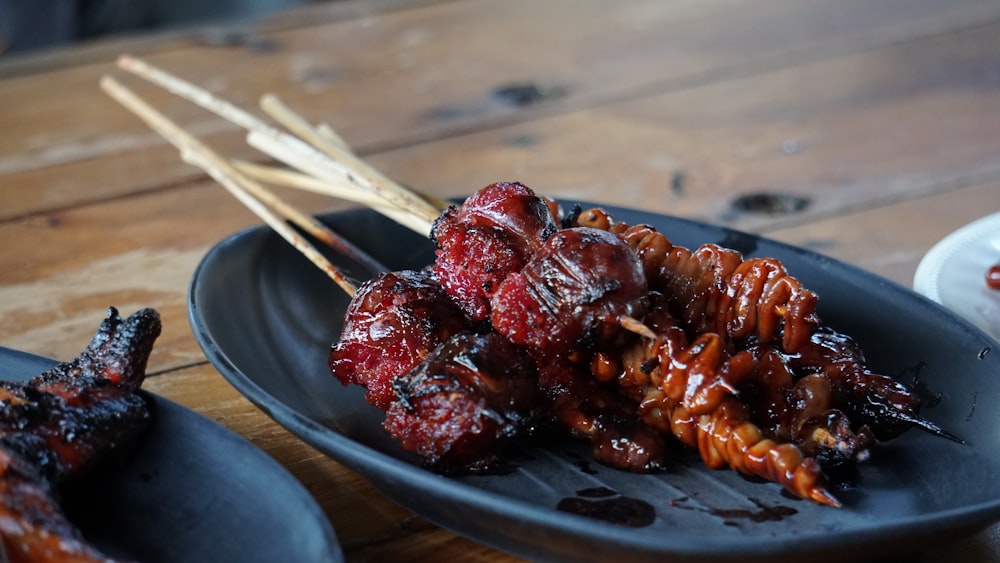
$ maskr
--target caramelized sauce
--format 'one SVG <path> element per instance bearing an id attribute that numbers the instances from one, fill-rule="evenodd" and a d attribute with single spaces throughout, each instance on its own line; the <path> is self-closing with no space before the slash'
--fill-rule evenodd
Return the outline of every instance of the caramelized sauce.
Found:
<path id="1" fill-rule="evenodd" d="M 770 506 L 755 498 L 747 498 L 759 508 L 755 510 L 742 508 L 732 509 L 689 506 L 685 504 L 690 498 L 683 497 L 671 501 L 671 505 L 680 509 L 701 511 L 723 519 L 725 525 L 736 526 L 736 520 L 741 519 L 756 523 L 780 521 L 787 517 L 795 515 L 799 511 L 787 506 Z"/>
<path id="2" fill-rule="evenodd" d="M 656 515 L 655 508 L 646 501 L 621 495 L 603 486 L 577 491 L 578 496 L 564 498 L 557 505 L 557 510 L 602 521 L 629 527 L 645 527 L 650 525 L 655 521 Z"/>
<path id="3" fill-rule="evenodd" d="M 656 510 L 651 504 L 643 500 L 626 496 L 606 487 L 599 486 L 576 491 L 575 496 L 563 498 L 557 505 L 557 510 L 602 521 L 630 527 L 645 527 L 650 525 L 656 520 Z M 721 518 L 725 526 L 738 526 L 740 520 L 756 523 L 773 522 L 781 521 L 798 513 L 797 509 L 782 505 L 769 505 L 758 499 L 751 497 L 747 499 L 754 504 L 757 508 L 729 508 L 707 507 L 690 505 L 691 497 L 684 496 L 670 501 L 670 506 L 682 510 L 699 511 Z"/>
<path id="4" fill-rule="evenodd" d="M 985 280 L 988 287 L 995 290 L 1000 290 L 1000 262 L 990 267 L 987 271 L 985 276 Z"/>

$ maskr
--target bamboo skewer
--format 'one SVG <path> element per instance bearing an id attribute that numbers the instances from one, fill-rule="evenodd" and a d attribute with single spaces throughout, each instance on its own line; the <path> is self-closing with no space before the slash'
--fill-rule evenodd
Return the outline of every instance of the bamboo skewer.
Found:
<path id="1" fill-rule="evenodd" d="M 255 181 L 245 176 L 225 159 L 209 148 L 113 78 L 106 76 L 100 80 L 101 89 L 139 117 L 177 148 L 185 161 L 198 166 L 226 188 L 229 192 L 318 267 L 349 295 L 353 295 L 358 288 L 340 270 L 326 259 L 319 251 L 265 204 L 262 199 L 284 212 L 291 212 L 286 217 L 327 243 L 339 247 L 342 243 L 337 235 L 311 218 L 299 223 L 304 216 L 283 202 Z"/>
<path id="2" fill-rule="evenodd" d="M 345 188 L 339 189 L 334 184 L 322 179 L 328 178 L 335 179 L 337 174 L 331 174 L 330 160 L 318 160 L 298 150 L 293 146 L 276 140 L 270 136 L 252 130 L 246 137 L 249 145 L 293 167 L 303 171 L 319 181 L 308 184 L 313 188 L 332 197 L 343 197 L 348 194 L 347 199 L 354 199 L 358 196 L 350 196 L 351 192 L 358 191 L 354 184 L 340 183 Z M 384 199 L 379 193 L 365 192 L 374 198 L 378 205 L 368 205 L 377 211 L 426 237 L 430 232 L 430 226 L 439 213 L 435 211 L 432 217 L 427 214 L 418 214 L 402 202 Z M 291 187 L 303 187 L 306 183 L 297 183 Z"/>
<path id="3" fill-rule="evenodd" d="M 248 112 L 214 96 L 209 92 L 184 80 L 133 57 L 121 56 L 116 63 L 120 68 L 151 82 L 218 115 L 247 130 L 254 139 L 250 144 L 266 152 L 281 146 L 288 150 L 281 152 L 281 156 L 270 155 L 281 160 L 294 153 L 294 166 L 321 178 L 330 178 L 339 176 L 359 188 L 370 191 L 384 198 L 388 203 L 417 215 L 430 222 L 436 218 L 440 210 L 422 198 L 387 178 L 363 162 L 350 152 L 335 147 L 335 143 L 323 143 L 323 147 L 334 147 L 337 155 L 336 159 L 300 139 L 272 127 Z M 268 138 L 268 142 L 261 142 L 260 138 Z"/>
<path id="4" fill-rule="evenodd" d="M 634 317 L 626 316 L 621 316 L 618 320 L 619 325 L 630 332 L 651 340 L 655 340 L 657 336 L 655 332 L 650 327 Z"/>
<path id="5" fill-rule="evenodd" d="M 195 104 L 246 130 L 249 145 L 290 166 L 292 170 L 237 160 L 228 160 L 210 149 L 111 77 L 101 79 L 102 88 L 178 148 L 184 161 L 201 168 L 350 294 L 354 293 L 356 286 L 351 282 L 305 239 L 289 226 L 286 220 L 365 267 L 373 274 L 387 269 L 312 217 L 290 206 L 264 187 L 263 183 L 306 190 L 359 203 L 378 212 L 424 236 L 429 236 L 433 222 L 448 203 L 413 192 L 393 181 L 356 156 L 344 140 L 327 124 L 314 126 L 271 93 L 261 98 L 261 109 L 291 133 L 281 131 L 248 112 L 191 83 L 135 58 L 123 56 L 116 61 L 119 67 Z"/>
<path id="6" fill-rule="evenodd" d="M 262 110 L 276 121 L 301 138 L 333 157 L 336 151 L 351 151 L 349 144 L 328 126 L 322 129 L 315 127 L 300 115 L 289 107 L 275 95 L 269 93 L 261 97 L 259 104 Z M 331 152 L 330 148 L 337 149 Z"/>
<path id="7" fill-rule="evenodd" d="M 419 198 L 430 204 L 435 209 L 435 217 L 448 206 L 447 202 L 408 190 L 373 167 L 354 153 L 347 142 L 328 125 L 324 124 L 315 127 L 285 104 L 275 94 L 265 94 L 260 101 L 261 109 L 279 123 L 327 155 L 361 174 L 374 178 L 380 184 L 393 191 L 404 193 L 409 197 Z"/>
<path id="8" fill-rule="evenodd" d="M 348 146 L 340 136 L 340 135 L 335 132 L 332 127 L 325 123 L 321 123 L 316 126 L 316 132 L 322 137 L 335 144 L 338 144 L 342 146 Z"/>
<path id="9" fill-rule="evenodd" d="M 340 184 L 330 184 L 311 176 L 290 170 L 235 159 L 231 162 L 236 168 L 249 177 L 258 181 L 278 186 L 289 187 L 335 197 L 363 205 L 428 238 L 432 223 L 387 204 L 381 199 L 367 192 L 360 191 Z"/>
<path id="10" fill-rule="evenodd" d="M 310 175 L 286 168 L 277 167 L 235 158 L 230 161 L 235 167 L 248 176 L 264 183 L 294 188 L 323 195 L 329 195 L 372 208 L 397 209 L 388 205 L 385 201 L 371 193 L 340 184 L 332 184 Z"/>

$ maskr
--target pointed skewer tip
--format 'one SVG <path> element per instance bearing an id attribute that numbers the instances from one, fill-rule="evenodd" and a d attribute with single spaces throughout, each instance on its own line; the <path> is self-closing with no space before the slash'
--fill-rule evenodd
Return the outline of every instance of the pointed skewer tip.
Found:
<path id="1" fill-rule="evenodd" d="M 935 424 L 925 419 L 918 417 L 913 417 L 912 424 L 937 436 L 945 438 L 952 441 L 964 445 L 968 444 L 963 439 L 957 436 Z"/>

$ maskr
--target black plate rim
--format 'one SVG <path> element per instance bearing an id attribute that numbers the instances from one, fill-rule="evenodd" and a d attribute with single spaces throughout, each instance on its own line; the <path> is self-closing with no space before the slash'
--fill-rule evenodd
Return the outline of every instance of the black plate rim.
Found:
<path id="1" fill-rule="evenodd" d="M 199 279 L 217 253 L 249 236 L 275 236 L 264 224 L 240 230 L 222 239 L 206 253 L 195 269 L 188 291 L 189 322 L 202 350 L 227 381 L 250 401 L 280 424 L 325 454 L 356 471 L 391 500 L 445 528 L 465 534 L 447 521 L 442 521 L 397 497 L 391 482 L 402 481 L 437 496 L 460 495 L 473 510 L 501 511 L 504 515 L 521 518 L 527 524 L 553 525 L 538 506 L 444 477 L 421 467 L 385 454 L 339 433 L 301 414 L 265 391 L 237 367 L 216 343 L 198 313 L 197 291 Z M 607 524 L 567 513 L 559 513 L 559 530 L 636 550 L 638 554 L 664 555 L 699 558 L 752 558 L 778 555 L 815 554 L 827 549 L 842 548 L 843 538 L 819 531 L 802 533 L 800 546 L 793 547 L 761 537 L 713 537 L 711 549 L 706 551 L 703 538 L 672 537 L 668 540 L 641 530 Z M 901 518 L 874 528 L 852 531 L 851 542 L 862 553 L 866 547 L 913 537 L 926 530 L 941 538 L 943 522 L 956 538 L 979 530 L 1000 519 L 1000 501 L 999 497 L 955 509 Z M 845 270 L 863 282 L 892 287 L 907 299 L 918 301 L 940 321 L 956 324 L 971 337 L 991 340 L 983 331 L 939 304 L 897 283 L 860 268 L 803 248 L 755 234 L 667 214 L 656 214 L 618 206 L 580 202 L 583 208 L 599 206 L 615 214 L 622 211 L 659 217 L 700 229 L 708 229 L 747 240 L 762 241 L 784 253 L 795 254 Z M 519 553 L 508 545 L 485 538 L 469 536 L 473 540 L 510 552 Z M 331 220 L 344 211 L 319 215 L 320 220 Z"/>

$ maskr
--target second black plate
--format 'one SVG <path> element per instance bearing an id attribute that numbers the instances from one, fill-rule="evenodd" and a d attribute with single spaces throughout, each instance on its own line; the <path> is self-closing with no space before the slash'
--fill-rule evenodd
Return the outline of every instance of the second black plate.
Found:
<path id="1" fill-rule="evenodd" d="M 81 482 L 64 486 L 64 505 L 72 521 L 82 530 L 87 539 L 109 556 L 146 563 L 201 562 L 236 562 L 310 561 L 336 563 L 344 561 L 341 549 L 330 523 L 316 502 L 291 474 L 252 444 L 223 427 L 171 401 L 146 393 L 154 421 L 129 456 Z M 53 366 L 55 361 L 0 347 L 0 360 L 5 378 L 23 381 Z"/>

